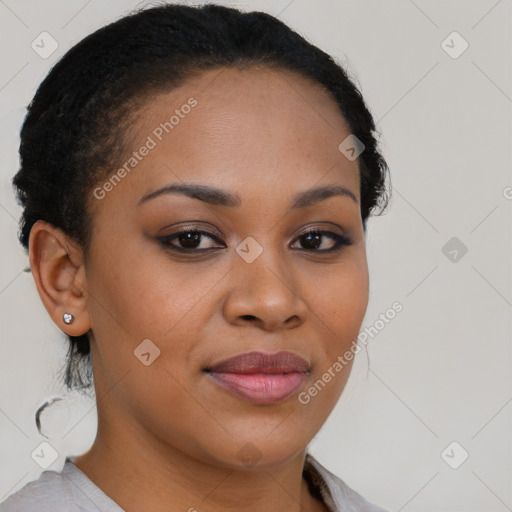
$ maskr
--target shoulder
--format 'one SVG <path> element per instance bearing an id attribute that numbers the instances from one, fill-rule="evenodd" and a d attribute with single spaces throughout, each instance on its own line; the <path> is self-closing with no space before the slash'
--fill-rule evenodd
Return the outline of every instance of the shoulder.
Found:
<path id="1" fill-rule="evenodd" d="M 50 471 L 44 471 L 37 480 L 30 482 L 13 494 L 0 504 L 0 512 L 81 512 L 84 510 L 76 503 L 74 485 L 62 472 Z"/>
<path id="2" fill-rule="evenodd" d="M 347 485 L 342 479 L 335 475 L 323 466 L 311 455 L 307 453 L 306 457 L 307 459 L 306 463 L 314 468 L 325 484 L 326 490 L 323 492 L 329 496 L 324 496 L 334 511 L 355 512 L 388 512 L 388 511 L 368 501 L 361 495 Z"/>

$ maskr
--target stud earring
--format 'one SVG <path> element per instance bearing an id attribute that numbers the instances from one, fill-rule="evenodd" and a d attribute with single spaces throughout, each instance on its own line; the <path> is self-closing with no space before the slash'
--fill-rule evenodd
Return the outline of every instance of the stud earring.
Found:
<path id="1" fill-rule="evenodd" d="M 65 324 L 71 324 L 74 318 L 72 314 L 66 313 L 64 313 L 63 316 L 63 320 Z"/>

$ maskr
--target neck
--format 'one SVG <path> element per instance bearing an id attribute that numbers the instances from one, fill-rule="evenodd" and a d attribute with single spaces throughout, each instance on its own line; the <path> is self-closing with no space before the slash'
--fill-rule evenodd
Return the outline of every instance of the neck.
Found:
<path id="1" fill-rule="evenodd" d="M 302 476 L 304 464 L 305 450 L 278 467 L 260 469 L 223 467 L 199 460 L 143 432 L 138 428 L 126 429 L 126 423 L 108 428 L 99 420 L 96 440 L 89 451 L 75 460 L 75 465 L 126 512 L 149 510 L 156 512 L 174 510 L 205 512 L 240 510 L 255 512 L 282 510 L 289 512 L 318 512 L 326 510 L 325 506 L 312 496 Z"/>

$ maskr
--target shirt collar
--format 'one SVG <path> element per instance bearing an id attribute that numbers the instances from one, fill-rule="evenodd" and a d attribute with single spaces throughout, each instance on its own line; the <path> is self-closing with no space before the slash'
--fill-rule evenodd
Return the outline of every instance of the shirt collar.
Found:
<path id="1" fill-rule="evenodd" d="M 310 491 L 312 495 L 324 503 L 329 511 L 330 512 L 337 512 L 338 509 L 334 501 L 331 491 L 327 482 L 322 475 L 317 467 L 317 463 L 313 456 L 306 452 L 303 472 L 303 476 L 307 483 Z"/>

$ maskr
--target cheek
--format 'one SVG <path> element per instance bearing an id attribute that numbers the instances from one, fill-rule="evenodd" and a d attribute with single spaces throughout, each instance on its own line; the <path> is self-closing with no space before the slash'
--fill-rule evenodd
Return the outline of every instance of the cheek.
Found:
<path id="1" fill-rule="evenodd" d="M 320 343 L 316 355 L 317 364 L 312 370 L 311 378 L 307 386 L 299 397 L 299 402 L 312 414 L 311 421 L 316 421 L 312 418 L 321 419 L 318 425 L 318 429 L 337 402 L 347 383 L 358 350 L 357 339 L 368 305 L 368 268 L 363 264 L 355 263 L 338 272 L 333 272 L 328 280 L 324 280 L 324 286 L 316 286 L 316 295 L 313 299 L 313 304 L 319 305 L 316 312 Z"/>
<path id="2" fill-rule="evenodd" d="M 178 266 L 166 264 L 166 260 L 138 253 L 135 249 L 127 252 L 131 257 L 123 255 L 115 260 L 107 256 L 97 259 L 101 264 L 91 263 L 90 295 L 91 299 L 89 306 L 95 342 L 96 360 L 95 374 L 106 389 L 116 389 L 116 397 L 126 410 L 136 410 L 139 417 L 144 417 L 148 410 L 161 411 L 165 416 L 172 407 L 183 408 L 188 395 L 182 391 L 187 387 L 187 360 L 200 328 L 200 321 L 194 313 L 201 299 L 201 290 L 211 288 L 216 279 L 204 271 L 201 277 Z M 149 414 L 146 421 L 153 421 Z M 122 378 L 122 384 L 116 385 Z M 148 352 L 150 357 L 143 357 Z"/>
<path id="3" fill-rule="evenodd" d="M 304 390 L 301 403 L 313 404 L 312 407 L 318 411 L 330 411 L 336 404 L 349 378 L 357 348 L 357 338 L 367 309 L 369 294 L 368 286 L 369 282 L 368 270 L 364 253 L 357 258 L 347 260 L 337 271 L 329 270 L 329 275 L 318 281 L 315 288 L 316 296 L 312 298 L 312 304 L 317 304 L 319 309 L 315 311 L 321 321 L 318 321 L 321 342 L 318 347 L 317 364 L 313 372 L 309 387 Z M 318 285 L 323 282 L 323 286 Z"/>
<path id="4" fill-rule="evenodd" d="M 357 258 L 348 259 L 338 267 L 326 269 L 321 275 L 314 276 L 310 283 L 311 289 L 315 292 L 308 299 L 309 307 L 318 323 L 320 332 L 324 335 L 326 352 L 331 355 L 347 346 L 356 339 L 367 309 L 369 296 L 369 278 L 365 255 L 363 251 Z"/>
<path id="5" fill-rule="evenodd" d="M 362 322 L 367 309 L 368 301 L 368 282 L 364 274 L 354 274 L 338 279 L 333 279 L 325 298 L 327 314 L 327 322 L 332 325 L 332 330 L 340 335 L 341 340 L 348 341 L 347 337 L 353 338 L 357 336 Z"/>
<path id="6" fill-rule="evenodd" d="M 135 338 L 157 336 L 168 330 L 191 309 L 201 288 L 194 281 L 194 275 L 184 271 L 182 266 L 166 262 L 165 257 L 153 257 L 157 253 L 153 248 L 143 251 L 133 247 L 117 257 L 113 254 L 105 255 L 91 264 L 91 277 L 88 281 L 91 298 L 94 306 L 94 297 L 101 297 L 101 307 L 94 307 L 97 318 L 102 318 L 115 329 L 124 328 L 129 336 Z"/>
<path id="7" fill-rule="evenodd" d="M 181 382 L 185 380 L 188 363 L 212 310 L 218 302 L 211 299 L 217 291 L 216 285 L 223 282 L 223 277 L 229 270 L 229 265 L 212 265 L 207 262 L 190 264 L 171 262 L 166 253 L 146 247 L 143 251 L 134 246 L 114 261 L 112 257 L 95 258 L 105 264 L 91 264 L 90 295 L 90 310 L 92 327 L 101 357 L 120 374 L 130 368 L 138 373 L 140 364 L 134 357 L 134 351 L 144 340 L 149 339 L 160 350 L 159 363 L 171 369 Z M 101 303 L 95 297 L 101 298 Z"/>

